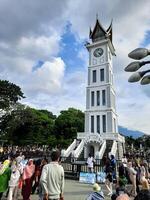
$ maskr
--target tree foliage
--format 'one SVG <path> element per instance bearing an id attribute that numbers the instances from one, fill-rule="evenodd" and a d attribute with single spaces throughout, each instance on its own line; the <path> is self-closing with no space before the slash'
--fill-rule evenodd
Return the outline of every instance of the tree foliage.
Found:
<path id="1" fill-rule="evenodd" d="M 24 98 L 23 93 L 20 88 L 20 87 L 6 80 L 0 80 L 0 110 L 4 110 L 8 109 L 15 104 L 16 104 L 16 102 L 22 98 Z"/>
<path id="2" fill-rule="evenodd" d="M 59 115 L 55 121 L 55 133 L 57 137 L 61 142 L 62 138 L 66 141 L 64 142 L 68 141 L 68 143 L 73 140 L 73 139 L 77 137 L 77 132 L 83 132 L 84 130 L 84 113 L 81 111 L 73 108 L 69 108 L 68 110 L 61 111 L 60 115 Z"/>
<path id="3" fill-rule="evenodd" d="M 69 109 L 65 111 L 61 111 L 60 115 L 57 118 L 53 113 L 46 110 L 39 110 L 28 107 L 22 105 L 18 105 L 17 108 L 10 113 L 6 114 L 2 119 L 0 123 L 0 128 L 3 133 L 4 137 L 8 140 L 9 143 L 17 145 L 36 144 L 47 144 L 54 148 L 57 144 L 62 147 L 66 147 L 72 142 L 73 138 L 77 138 L 77 132 L 84 132 L 84 113 L 81 111 L 73 108 L 69 108 Z"/>
<path id="4" fill-rule="evenodd" d="M 20 107 L 17 109 L 12 111 L 11 114 L 5 115 L 5 116 L 1 122 L 1 126 L 0 128 L 6 133 L 5 136 L 10 143 L 13 144 L 21 145 L 28 144 L 48 144 L 53 143 L 55 146 L 56 140 L 56 139 L 53 133 L 55 117 L 51 112 L 46 111 L 42 110 L 37 110 L 32 108 L 26 107 L 28 108 Z"/>

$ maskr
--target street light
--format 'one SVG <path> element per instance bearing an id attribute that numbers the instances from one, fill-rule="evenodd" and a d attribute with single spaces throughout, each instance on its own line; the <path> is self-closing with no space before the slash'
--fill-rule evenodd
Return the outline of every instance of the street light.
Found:
<path id="1" fill-rule="evenodd" d="M 139 60 L 149 55 L 150 55 L 150 50 L 149 50 L 145 48 L 138 48 L 134 50 L 128 54 L 128 57 L 133 58 L 131 59 Z"/>
<path id="2" fill-rule="evenodd" d="M 145 70 L 147 71 L 137 72 L 133 73 L 129 78 L 128 81 L 131 82 L 138 82 L 146 73 L 150 72 L 150 70 Z"/>
<path id="3" fill-rule="evenodd" d="M 150 61 L 142 61 L 144 62 L 134 61 L 136 62 L 131 62 L 124 70 L 127 72 L 132 72 L 136 71 L 144 65 L 150 63 Z"/>
<path id="4" fill-rule="evenodd" d="M 143 77 L 141 81 L 142 86 L 143 85 L 150 84 L 150 75 L 147 75 Z"/>
<path id="5" fill-rule="evenodd" d="M 136 82 L 140 80 L 141 80 L 141 84 L 143 85 L 150 84 L 150 75 L 143 76 L 147 73 L 150 72 L 150 70 L 145 70 L 147 71 L 142 71 L 134 73 L 129 77 L 128 82 Z M 149 55 L 150 55 L 150 50 L 149 50 L 145 48 L 138 48 L 134 50 L 128 54 L 129 57 L 136 60 L 139 60 Z M 134 72 L 136 71 L 144 65 L 149 64 L 150 62 L 150 61 L 143 61 L 141 62 L 137 61 L 133 61 L 135 62 L 131 62 L 127 67 L 126 66 L 124 70 L 127 72 Z"/>

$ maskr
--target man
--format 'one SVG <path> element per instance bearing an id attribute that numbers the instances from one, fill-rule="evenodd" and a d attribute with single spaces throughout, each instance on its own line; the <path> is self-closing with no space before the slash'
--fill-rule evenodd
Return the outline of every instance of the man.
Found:
<path id="1" fill-rule="evenodd" d="M 64 171 L 62 166 L 58 163 L 60 158 L 60 152 L 58 151 L 53 151 L 51 155 L 51 159 L 52 161 L 48 164 L 44 166 L 42 172 L 41 176 L 40 181 L 42 188 L 42 189 L 44 193 L 44 199 L 47 200 L 63 200 L 64 181 Z"/>
<path id="2" fill-rule="evenodd" d="M 112 156 L 111 154 L 110 158 L 112 159 L 110 159 L 112 170 L 113 180 L 116 180 L 116 160 L 113 154 Z"/>

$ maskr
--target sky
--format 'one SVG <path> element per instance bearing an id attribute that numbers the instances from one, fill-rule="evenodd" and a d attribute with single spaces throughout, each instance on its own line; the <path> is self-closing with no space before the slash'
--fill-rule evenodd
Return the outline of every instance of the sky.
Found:
<path id="1" fill-rule="evenodd" d="M 115 47 L 117 56 L 113 60 L 113 64 L 115 81 L 116 99 L 118 119 L 119 125 L 128 129 L 140 131 L 146 134 L 150 134 L 150 85 L 142 86 L 139 83 L 133 84 L 127 82 L 130 73 L 124 72 L 124 69 L 132 60 L 127 56 L 129 52 L 138 47 L 144 47 L 150 49 L 150 0 L 143 1 L 139 0 L 104 0 L 88 0 L 84 1 L 78 0 L 34 0 L 30 1 L 24 0 L 0 0 L 0 79 L 5 79 L 20 86 L 26 97 L 22 103 L 38 109 L 46 109 L 58 115 L 61 110 L 65 110 L 72 107 L 85 111 L 85 88 L 87 84 L 88 53 L 84 45 L 89 39 L 89 27 L 94 27 L 97 13 L 100 22 L 107 29 L 113 18 L 113 43 Z M 144 65 L 143 70 L 149 67 Z"/>

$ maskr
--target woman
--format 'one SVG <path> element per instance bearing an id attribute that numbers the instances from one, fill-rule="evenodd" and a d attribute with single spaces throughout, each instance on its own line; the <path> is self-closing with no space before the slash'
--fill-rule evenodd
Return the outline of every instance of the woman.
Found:
<path id="1" fill-rule="evenodd" d="M 8 188 L 8 183 L 10 178 L 11 172 L 11 170 L 9 166 L 10 165 L 10 161 L 9 160 L 5 160 L 3 163 L 2 165 L 1 163 L 0 170 L 0 199 L 2 198 L 3 194 Z"/>
<path id="2" fill-rule="evenodd" d="M 23 200 L 30 200 L 30 196 L 32 188 L 33 177 L 35 170 L 35 164 L 34 166 L 33 161 L 31 158 L 28 162 L 28 163 L 24 169 L 22 177 L 23 181 L 22 192 Z"/>
<path id="3" fill-rule="evenodd" d="M 17 198 L 18 189 L 18 185 L 19 179 L 21 175 L 23 172 L 23 167 L 21 166 L 19 161 L 16 162 L 15 160 L 12 164 L 11 169 L 11 176 L 9 182 L 9 189 L 8 198 L 6 199 L 10 200 L 14 199 L 16 200 Z"/>

